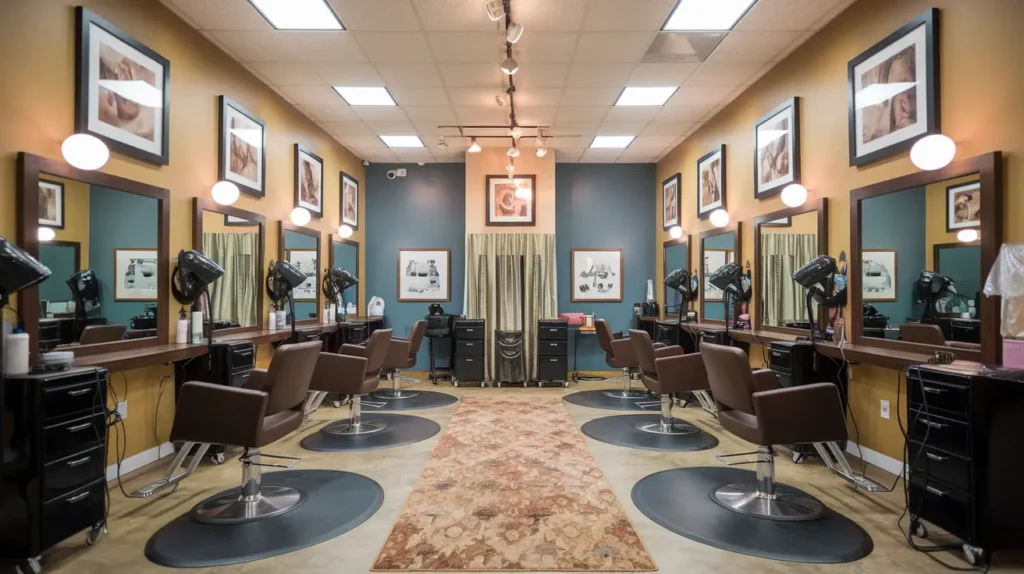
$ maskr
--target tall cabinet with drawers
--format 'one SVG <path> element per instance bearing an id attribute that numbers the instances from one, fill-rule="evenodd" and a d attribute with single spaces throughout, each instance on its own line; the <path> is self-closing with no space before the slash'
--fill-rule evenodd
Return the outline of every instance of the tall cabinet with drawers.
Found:
<path id="1" fill-rule="evenodd" d="M 454 387 L 465 382 L 485 382 L 485 321 L 481 319 L 456 319 L 454 323 L 454 340 L 455 348 L 452 379 Z"/>
<path id="2" fill-rule="evenodd" d="M 564 320 L 558 320 L 540 319 L 538 326 L 538 383 L 541 387 L 546 383 L 561 384 L 568 388 L 568 323 Z"/>

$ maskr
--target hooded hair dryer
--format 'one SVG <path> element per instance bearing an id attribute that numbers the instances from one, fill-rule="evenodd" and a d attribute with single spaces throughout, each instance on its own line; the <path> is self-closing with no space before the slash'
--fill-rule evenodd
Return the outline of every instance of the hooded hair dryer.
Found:
<path id="1" fill-rule="evenodd" d="M 684 322 L 684 310 L 687 322 L 691 320 L 689 309 L 691 303 L 696 297 L 697 293 L 695 287 L 698 283 L 693 281 L 690 273 L 687 269 L 681 268 L 673 271 L 664 279 L 664 285 L 680 293 L 681 299 L 678 312 L 679 316 L 679 322 Z"/>
<path id="2" fill-rule="evenodd" d="M 266 283 L 267 295 L 279 306 L 283 300 L 287 298 L 292 319 L 291 324 L 291 341 L 295 340 L 294 300 L 292 296 L 293 289 L 303 284 L 307 278 L 301 270 L 290 262 L 283 260 L 278 260 L 277 262 L 271 261 Z"/>
<path id="3" fill-rule="evenodd" d="M 322 282 L 322 289 L 328 300 L 332 302 L 337 301 L 340 303 L 342 316 L 344 321 L 346 313 L 345 310 L 344 291 L 358 283 L 358 279 L 350 272 L 344 268 L 336 267 L 331 267 L 325 271 L 324 278 Z"/>
<path id="4" fill-rule="evenodd" d="M 827 255 L 822 255 L 812 260 L 796 271 L 792 276 L 794 281 L 807 290 L 806 303 L 812 341 L 824 339 L 822 330 L 815 324 L 813 311 L 812 300 L 826 307 L 837 306 L 839 296 L 832 294 L 835 283 L 835 274 L 838 268 L 836 260 L 832 257 Z M 840 293 L 845 298 L 845 289 Z"/>
<path id="5" fill-rule="evenodd" d="M 723 291 L 725 297 L 726 333 L 729 329 L 730 316 L 733 300 L 737 296 L 741 297 L 745 296 L 743 281 L 743 272 L 742 267 L 738 264 L 733 262 L 725 264 L 710 274 L 707 278 L 709 283 L 715 287 Z"/>

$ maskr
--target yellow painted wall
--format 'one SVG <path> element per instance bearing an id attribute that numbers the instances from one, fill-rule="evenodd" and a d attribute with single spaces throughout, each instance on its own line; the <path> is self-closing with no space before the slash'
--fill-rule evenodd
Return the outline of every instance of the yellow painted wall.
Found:
<path id="1" fill-rule="evenodd" d="M 480 153 L 466 153 L 466 233 L 555 233 L 555 154 L 549 154 L 540 159 L 526 147 L 519 157 L 515 159 L 516 175 L 536 175 L 535 203 L 534 201 L 536 226 L 486 226 L 487 187 L 486 175 L 508 176 L 505 167 L 508 163 L 507 148 L 484 148 Z M 360 301 L 364 300 L 360 294 Z"/>
<path id="2" fill-rule="evenodd" d="M 947 187 L 978 180 L 978 176 L 973 174 L 963 177 L 944 181 L 926 186 L 925 198 L 926 202 L 926 242 L 925 261 L 926 269 L 935 270 L 934 253 L 934 245 L 941 244 L 959 243 L 957 236 L 957 231 L 947 232 L 946 225 Z"/>
<path id="3" fill-rule="evenodd" d="M 1024 52 L 1024 36 L 1019 31 L 1019 23 L 1024 21 L 1024 2 L 1013 0 L 860 0 L 769 72 L 658 163 L 658 182 L 677 172 L 682 172 L 682 206 L 695 206 L 696 161 L 702 155 L 724 142 L 727 156 L 727 207 L 734 221 L 742 221 L 749 230 L 755 216 L 783 208 L 780 197 L 759 201 L 753 199 L 753 122 L 782 101 L 793 96 L 801 97 L 801 179 L 812 197 L 829 197 L 830 253 L 835 256 L 850 249 L 850 190 L 914 172 L 907 152 L 858 168 L 849 166 L 847 124 L 847 62 L 932 6 L 941 9 L 939 36 L 942 130 L 958 143 L 957 157 L 965 158 L 997 150 L 1004 152 L 1005 197 L 1003 214 L 1006 241 L 1024 242 L 1024 226 L 1011 224 L 1012 214 L 1024 213 L 1024 110 L 1024 74 L 1018 60 Z M 850 402 L 861 432 L 861 444 L 894 458 L 901 458 L 903 440 L 894 418 L 885 420 L 879 418 L 879 400 L 886 399 L 896 406 L 896 371 L 857 365 L 850 387 Z M 712 226 L 706 221 L 698 221 L 693 210 L 684 210 L 682 224 L 687 233 L 696 235 Z M 656 210 L 651 216 L 658 230 L 654 245 L 659 251 L 668 234 L 660 230 L 661 194 L 659 185 Z M 744 232 L 743 253 L 753 253 L 753 232 Z M 657 257 L 657 276 L 663 276 L 662 259 Z"/>
<path id="4" fill-rule="evenodd" d="M 78 242 L 80 246 L 80 261 L 81 269 L 87 269 L 89 265 L 89 211 L 90 201 L 89 197 L 90 189 L 88 185 L 73 180 L 47 175 L 44 179 L 64 184 L 64 229 L 55 229 L 55 240 L 60 241 Z"/>
<path id="5" fill-rule="evenodd" d="M 282 98 L 156 0 L 35 0 L 2 2 L 0 9 L 0 52 L 9 55 L 0 60 L 0 180 L 0 237 L 16 238 L 16 153 L 22 151 L 59 159 L 61 142 L 72 133 L 74 122 L 75 5 L 83 4 L 168 59 L 171 64 L 170 166 L 156 167 L 115 153 L 101 171 L 171 189 L 170 253 L 191 247 L 191 198 L 207 196 L 218 175 L 218 95 L 226 94 L 267 122 L 267 196 L 260 200 L 243 195 L 236 207 L 264 214 L 268 218 L 266 253 L 268 258 L 276 258 L 278 243 L 277 220 L 286 220 L 293 206 L 293 145 L 298 142 L 316 152 L 325 162 L 325 217 L 309 224 L 323 233 L 322 242 L 340 225 L 339 172 L 344 171 L 365 182 L 364 170 L 359 159 Z M 111 374 L 111 382 L 121 397 L 129 400 L 127 457 L 167 440 L 174 409 L 173 389 L 168 381 L 158 415 L 154 414 L 162 376 L 171 373 L 168 366 L 126 372 L 127 386 L 120 374 Z M 361 243 L 360 261 L 364 261 L 365 215 L 353 238 Z M 173 331 L 178 306 L 172 303 L 167 306 Z M 361 189 L 360 205 L 365 205 L 365 189 Z M 261 362 L 269 355 L 264 347 Z"/>

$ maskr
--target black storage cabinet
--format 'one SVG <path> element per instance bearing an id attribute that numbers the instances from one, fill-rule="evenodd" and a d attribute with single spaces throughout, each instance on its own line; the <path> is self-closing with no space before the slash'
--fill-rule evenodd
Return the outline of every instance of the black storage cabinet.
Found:
<path id="1" fill-rule="evenodd" d="M 454 387 L 465 382 L 485 382 L 485 321 L 481 319 L 456 319 L 454 323 L 454 338 L 455 346 L 453 375 L 452 379 Z"/>
<path id="2" fill-rule="evenodd" d="M 538 323 L 538 385 L 542 386 L 546 383 L 560 384 L 567 388 L 569 379 L 568 362 L 568 324 L 566 320 L 550 319 L 541 319 Z"/>
<path id="3" fill-rule="evenodd" d="M 106 409 L 108 374 L 103 368 L 75 368 L 61 373 L 7 377 L 5 381 L 2 404 L 4 425 L 0 443 L 0 537 L 0 560 L 15 562 L 36 560 L 50 548 L 78 532 L 88 529 L 87 542 L 93 545 L 103 533 L 106 504 Z"/>

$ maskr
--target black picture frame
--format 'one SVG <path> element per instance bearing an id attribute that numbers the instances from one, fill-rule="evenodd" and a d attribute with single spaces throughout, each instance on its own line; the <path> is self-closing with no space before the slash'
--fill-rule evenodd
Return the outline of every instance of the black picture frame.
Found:
<path id="1" fill-rule="evenodd" d="M 324 190 L 324 163 L 322 158 L 300 144 L 296 143 L 294 147 L 294 173 L 295 207 L 302 207 L 308 210 L 313 217 L 318 218 L 322 218 L 323 214 Z M 313 209 L 308 206 L 310 204 L 303 204 L 301 197 L 301 174 L 300 170 L 302 153 L 308 156 L 318 164 L 319 168 L 319 209 Z"/>
<path id="2" fill-rule="evenodd" d="M 677 173 L 664 180 L 662 184 L 662 210 L 663 230 L 667 231 L 675 226 L 681 226 L 682 221 L 681 190 L 681 173 Z M 675 184 L 675 197 L 677 213 L 675 223 L 668 223 L 665 214 L 665 207 L 664 203 L 665 195 L 665 189 L 673 180 Z"/>
<path id="3" fill-rule="evenodd" d="M 522 175 L 516 175 L 510 178 L 503 175 L 485 175 L 485 189 L 487 195 L 484 202 L 485 214 L 485 226 L 508 227 L 531 227 L 536 225 L 536 212 L 537 206 L 536 199 L 537 187 L 535 174 L 526 174 Z M 530 215 L 529 220 L 519 221 L 505 221 L 495 220 L 493 207 L 494 193 L 492 186 L 492 182 L 509 179 L 514 180 L 529 180 L 531 193 L 530 204 Z"/>
<path id="4" fill-rule="evenodd" d="M 340 174 L 339 197 L 339 208 L 340 220 L 343 225 L 348 225 L 354 230 L 358 230 L 359 213 L 360 209 L 359 190 L 360 183 L 359 180 L 343 171 Z M 345 214 L 345 189 L 346 179 L 354 185 L 355 189 L 354 204 L 355 202 L 355 217 L 352 219 L 347 218 Z"/>
<path id="5" fill-rule="evenodd" d="M 224 214 L 224 226 L 229 227 L 258 227 L 260 222 L 247 220 L 228 214 Z"/>
<path id="6" fill-rule="evenodd" d="M 861 166 L 909 149 L 920 138 L 940 132 L 940 70 L 937 36 L 939 28 L 939 9 L 931 8 L 861 54 L 848 63 L 848 110 L 849 166 Z M 904 138 L 869 152 L 858 155 L 858 133 L 856 79 L 858 72 L 857 67 L 923 26 L 924 28 L 924 54 L 925 64 L 923 72 L 926 76 L 924 83 L 926 110 L 923 118 L 918 118 L 918 123 L 924 122 L 924 131 L 908 135 Z M 915 82 L 919 71 L 915 68 Z"/>
<path id="7" fill-rule="evenodd" d="M 237 186 L 242 193 L 261 198 L 266 196 L 266 122 L 227 96 L 221 95 L 219 99 L 219 111 L 218 164 L 219 170 L 218 175 L 219 181 L 229 181 Z M 232 173 L 226 160 L 227 151 L 230 144 L 228 137 L 230 129 L 228 125 L 229 117 L 229 108 L 260 126 L 261 130 L 261 136 L 259 180 L 259 187 L 248 185 L 239 177 L 231 177 Z"/>
<path id="8" fill-rule="evenodd" d="M 95 13 L 79 5 L 76 9 L 76 57 L 75 86 L 75 132 L 80 133 L 87 133 L 101 139 L 113 150 L 130 157 L 159 166 L 169 165 L 170 99 L 170 61 L 121 30 Z M 97 125 L 90 125 L 90 108 L 88 79 L 92 76 L 90 47 L 93 26 L 97 27 L 132 49 L 137 51 L 154 62 L 162 68 L 162 112 L 154 112 L 161 123 L 159 137 L 154 132 L 154 142 L 159 141 L 159 153 L 146 150 L 96 130 L 101 122 L 97 119 Z M 112 130 L 119 128 L 105 124 Z"/>
<path id="9" fill-rule="evenodd" d="M 763 199 L 779 194 L 787 185 L 801 182 L 800 167 L 800 112 L 799 97 L 792 97 L 781 103 L 756 121 L 753 128 L 754 146 L 754 198 Z M 760 166 L 758 130 L 763 124 L 790 109 L 789 114 L 792 120 L 789 129 L 790 177 L 781 179 L 777 183 L 764 189 L 760 189 L 761 166 Z"/>
<path id="10" fill-rule="evenodd" d="M 726 145 L 722 143 L 719 147 L 709 152 L 697 160 L 696 189 L 697 213 L 698 219 L 702 220 L 708 218 L 712 212 L 719 208 L 726 209 L 727 203 L 726 164 Z M 701 168 L 702 164 L 713 159 L 715 155 L 720 155 L 720 205 L 704 208 L 701 201 Z"/>
<path id="11" fill-rule="evenodd" d="M 59 197 L 56 204 L 57 210 L 57 221 L 60 223 L 50 223 L 49 220 L 43 220 L 41 209 L 40 207 L 40 216 L 38 225 L 42 227 L 48 227 L 54 229 L 65 229 L 65 185 L 61 182 L 39 178 L 40 190 L 43 184 L 59 188 Z"/>
<path id="12" fill-rule="evenodd" d="M 980 210 L 978 222 L 965 225 L 958 225 L 953 222 L 953 214 L 950 209 L 951 205 L 951 195 L 961 192 L 970 190 L 972 191 L 976 190 L 979 198 L 979 204 L 982 198 L 981 195 L 981 184 L 980 180 L 969 181 L 953 185 L 947 186 L 945 192 L 945 208 L 946 232 L 952 233 L 965 229 L 980 229 L 982 224 L 980 218 Z"/>

